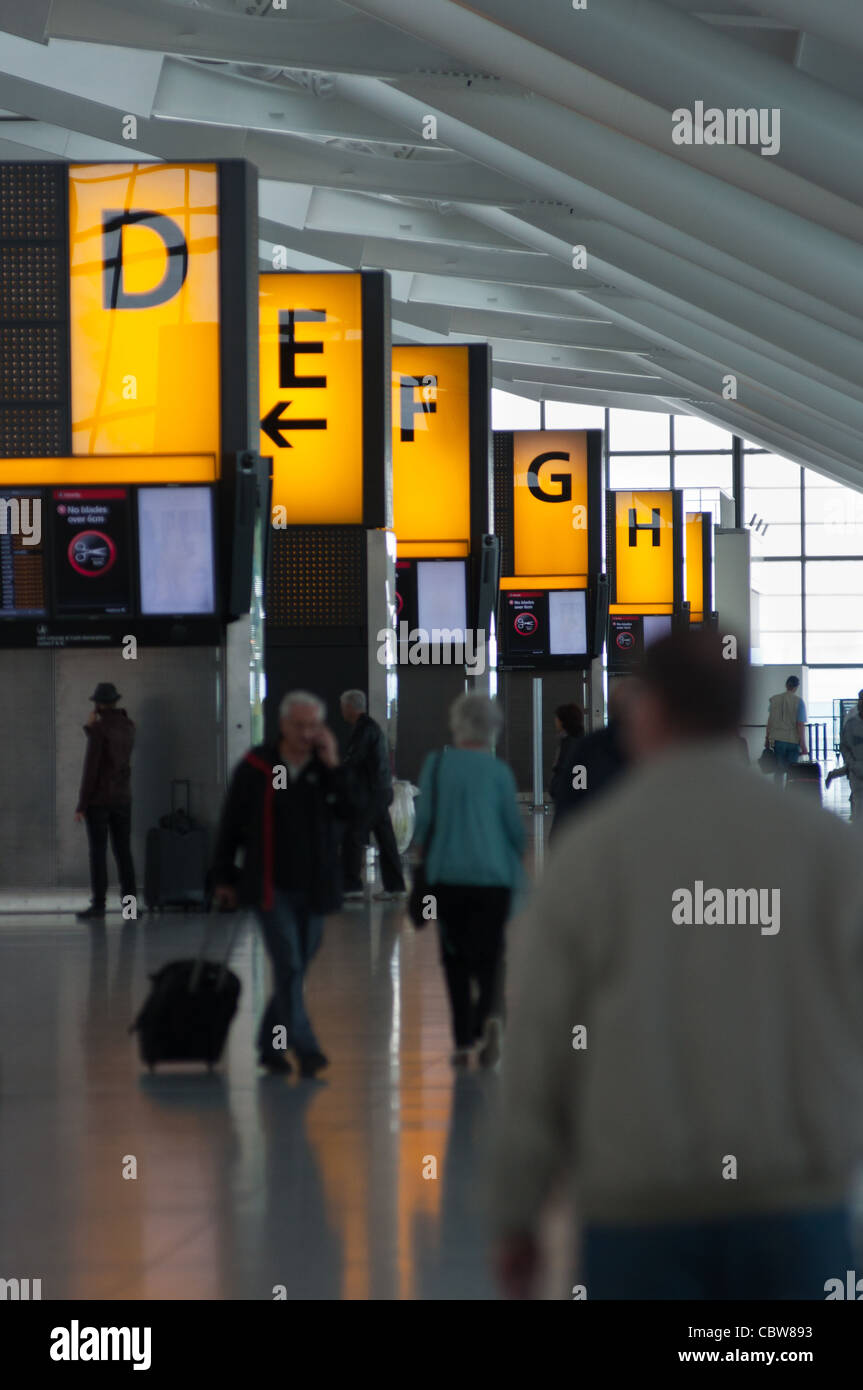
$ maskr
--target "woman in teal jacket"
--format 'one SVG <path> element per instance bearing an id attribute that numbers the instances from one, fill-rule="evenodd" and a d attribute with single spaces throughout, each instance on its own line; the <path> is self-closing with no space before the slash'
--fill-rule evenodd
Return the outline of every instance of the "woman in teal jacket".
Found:
<path id="1" fill-rule="evenodd" d="M 498 705 L 484 696 L 464 693 L 451 705 L 450 722 L 455 745 L 428 755 L 421 774 L 415 838 L 424 851 L 427 884 L 435 898 L 441 957 L 449 997 L 455 1041 L 454 1065 L 467 1066 L 472 1047 L 480 1041 L 479 1061 L 491 1066 L 499 1057 L 504 935 L 513 892 L 521 881 L 525 834 L 516 799 L 516 783 L 510 767 L 491 754 L 491 742 L 503 723 Z"/>

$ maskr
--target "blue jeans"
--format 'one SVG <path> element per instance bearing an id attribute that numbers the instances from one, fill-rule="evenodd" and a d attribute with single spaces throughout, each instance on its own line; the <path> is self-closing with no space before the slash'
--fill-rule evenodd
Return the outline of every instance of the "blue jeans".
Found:
<path id="1" fill-rule="evenodd" d="M 777 761 L 777 767 L 775 775 L 776 782 L 781 785 L 785 778 L 788 766 L 798 762 L 800 755 L 800 749 L 799 744 L 776 740 L 773 746 Z"/>
<path id="2" fill-rule="evenodd" d="M 825 1281 L 834 1277 L 845 1281 L 845 1272 L 855 1267 L 850 1232 L 850 1215 L 844 1207 L 687 1222 L 622 1227 L 590 1225 L 585 1229 L 581 1277 L 588 1299 L 727 1300 L 825 1300 Z"/>
<path id="3" fill-rule="evenodd" d="M 281 1026 L 286 1029 L 286 1046 L 301 1054 L 321 1051 L 306 1010 L 304 998 L 304 981 L 307 968 L 320 946 L 323 932 L 323 916 L 311 913 L 305 894 L 275 889 L 273 907 L 267 910 L 259 909 L 257 915 L 274 974 L 274 992 L 263 1014 L 258 1031 L 257 1044 L 260 1055 L 269 1056 L 274 1045 L 274 1028 Z"/>

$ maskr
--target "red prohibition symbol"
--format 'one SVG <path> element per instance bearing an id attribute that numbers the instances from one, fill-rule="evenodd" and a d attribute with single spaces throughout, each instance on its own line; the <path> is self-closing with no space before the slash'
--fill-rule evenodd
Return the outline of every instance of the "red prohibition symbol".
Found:
<path id="1" fill-rule="evenodd" d="M 117 554 L 116 546 L 110 536 L 95 530 L 85 530 L 76 534 L 69 543 L 67 555 L 71 568 L 84 577 L 96 577 L 109 571 L 115 563 Z"/>

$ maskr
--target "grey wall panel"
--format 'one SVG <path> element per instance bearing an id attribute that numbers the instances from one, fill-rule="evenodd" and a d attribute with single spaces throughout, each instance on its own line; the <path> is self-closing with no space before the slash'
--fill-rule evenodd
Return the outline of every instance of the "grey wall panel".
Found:
<path id="1" fill-rule="evenodd" d="M 284 646 L 268 644 L 266 652 L 267 694 L 265 708 L 267 741 L 275 740 L 278 734 L 278 710 L 281 698 L 291 690 L 302 689 L 318 695 L 327 706 L 326 722 L 335 735 L 341 749 L 346 745 L 351 730 L 340 715 L 339 697 L 344 690 L 355 688 L 366 690 L 367 686 L 368 656 L 365 646 Z"/>
<path id="2" fill-rule="evenodd" d="M 421 666 L 399 665 L 398 670 L 398 724 L 396 770 L 398 777 L 417 784 L 425 754 L 451 740 L 448 721 L 450 703 L 465 690 L 465 672 L 462 666 Z"/>
<path id="3" fill-rule="evenodd" d="M 218 716 L 217 683 L 221 676 L 217 648 L 139 648 L 136 661 L 124 660 L 120 651 L 62 650 L 53 655 L 56 671 L 56 822 L 57 854 L 56 883 L 62 886 L 87 887 L 88 879 L 85 829 L 73 821 L 86 739 L 81 729 L 92 707 L 88 698 L 99 681 L 113 681 L 123 696 L 121 703 L 138 727 L 133 764 L 133 848 L 141 889 L 143 881 L 145 831 L 170 807 L 170 779 L 185 778 L 191 782 L 191 813 L 212 831 L 223 799 L 221 747 L 222 729 Z M 116 889 L 115 870 L 109 857 L 110 894 Z"/>
<path id="4" fill-rule="evenodd" d="M 508 672 L 501 675 L 499 687 L 504 706 L 505 724 L 504 734 L 498 744 L 498 754 L 510 764 L 514 772 L 519 792 L 532 795 L 532 681 L 534 674 L 541 674 L 543 682 L 543 763 L 545 796 L 547 801 L 551 771 L 557 756 L 558 740 L 554 727 L 554 709 L 560 705 L 574 702 L 584 706 L 584 677 L 581 671 L 564 672 L 555 671 L 542 673 L 524 672 Z"/>
<path id="5" fill-rule="evenodd" d="M 0 886 L 8 888 L 50 886 L 54 880 L 54 819 L 53 684 L 51 652 L 2 650 L 0 654 L 0 745 L 2 764 L 0 807 Z"/>

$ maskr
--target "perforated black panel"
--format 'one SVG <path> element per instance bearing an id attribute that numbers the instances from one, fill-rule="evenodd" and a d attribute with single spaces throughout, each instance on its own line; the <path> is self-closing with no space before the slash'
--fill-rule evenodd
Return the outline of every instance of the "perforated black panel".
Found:
<path id="1" fill-rule="evenodd" d="M 65 448 L 66 436 L 66 411 L 57 405 L 45 410 L 36 406 L 30 408 L 9 408 L 0 406 L 0 457 L 38 458 L 63 456 L 69 451 Z"/>
<path id="2" fill-rule="evenodd" d="M 34 400 L 60 400 L 64 390 L 63 372 L 65 360 L 61 329 L 53 326 L 13 327 L 0 326 L 0 400 L 22 400 L 29 391 Z"/>
<path id="3" fill-rule="evenodd" d="M 272 629 L 301 629 L 362 627 L 366 620 L 366 539 L 363 527 L 341 526 L 294 526 L 272 531 L 266 600 L 267 626 Z"/>
<path id="4" fill-rule="evenodd" d="M 47 239 L 61 240 L 65 234 L 64 219 L 65 200 L 64 193 L 65 167 L 58 164 L 27 163 L 0 163 L 0 240 L 24 240 L 43 241 Z"/>
<path id="5" fill-rule="evenodd" d="M 0 457 L 55 456 L 69 453 L 68 277 L 68 252 L 66 240 L 66 168 L 60 164 L 0 164 Z"/>
<path id="6" fill-rule="evenodd" d="M 495 431 L 493 437 L 493 477 L 495 530 L 500 539 L 501 547 L 501 575 L 508 576 L 514 574 L 514 514 L 513 491 L 513 437 L 510 431 Z"/>

